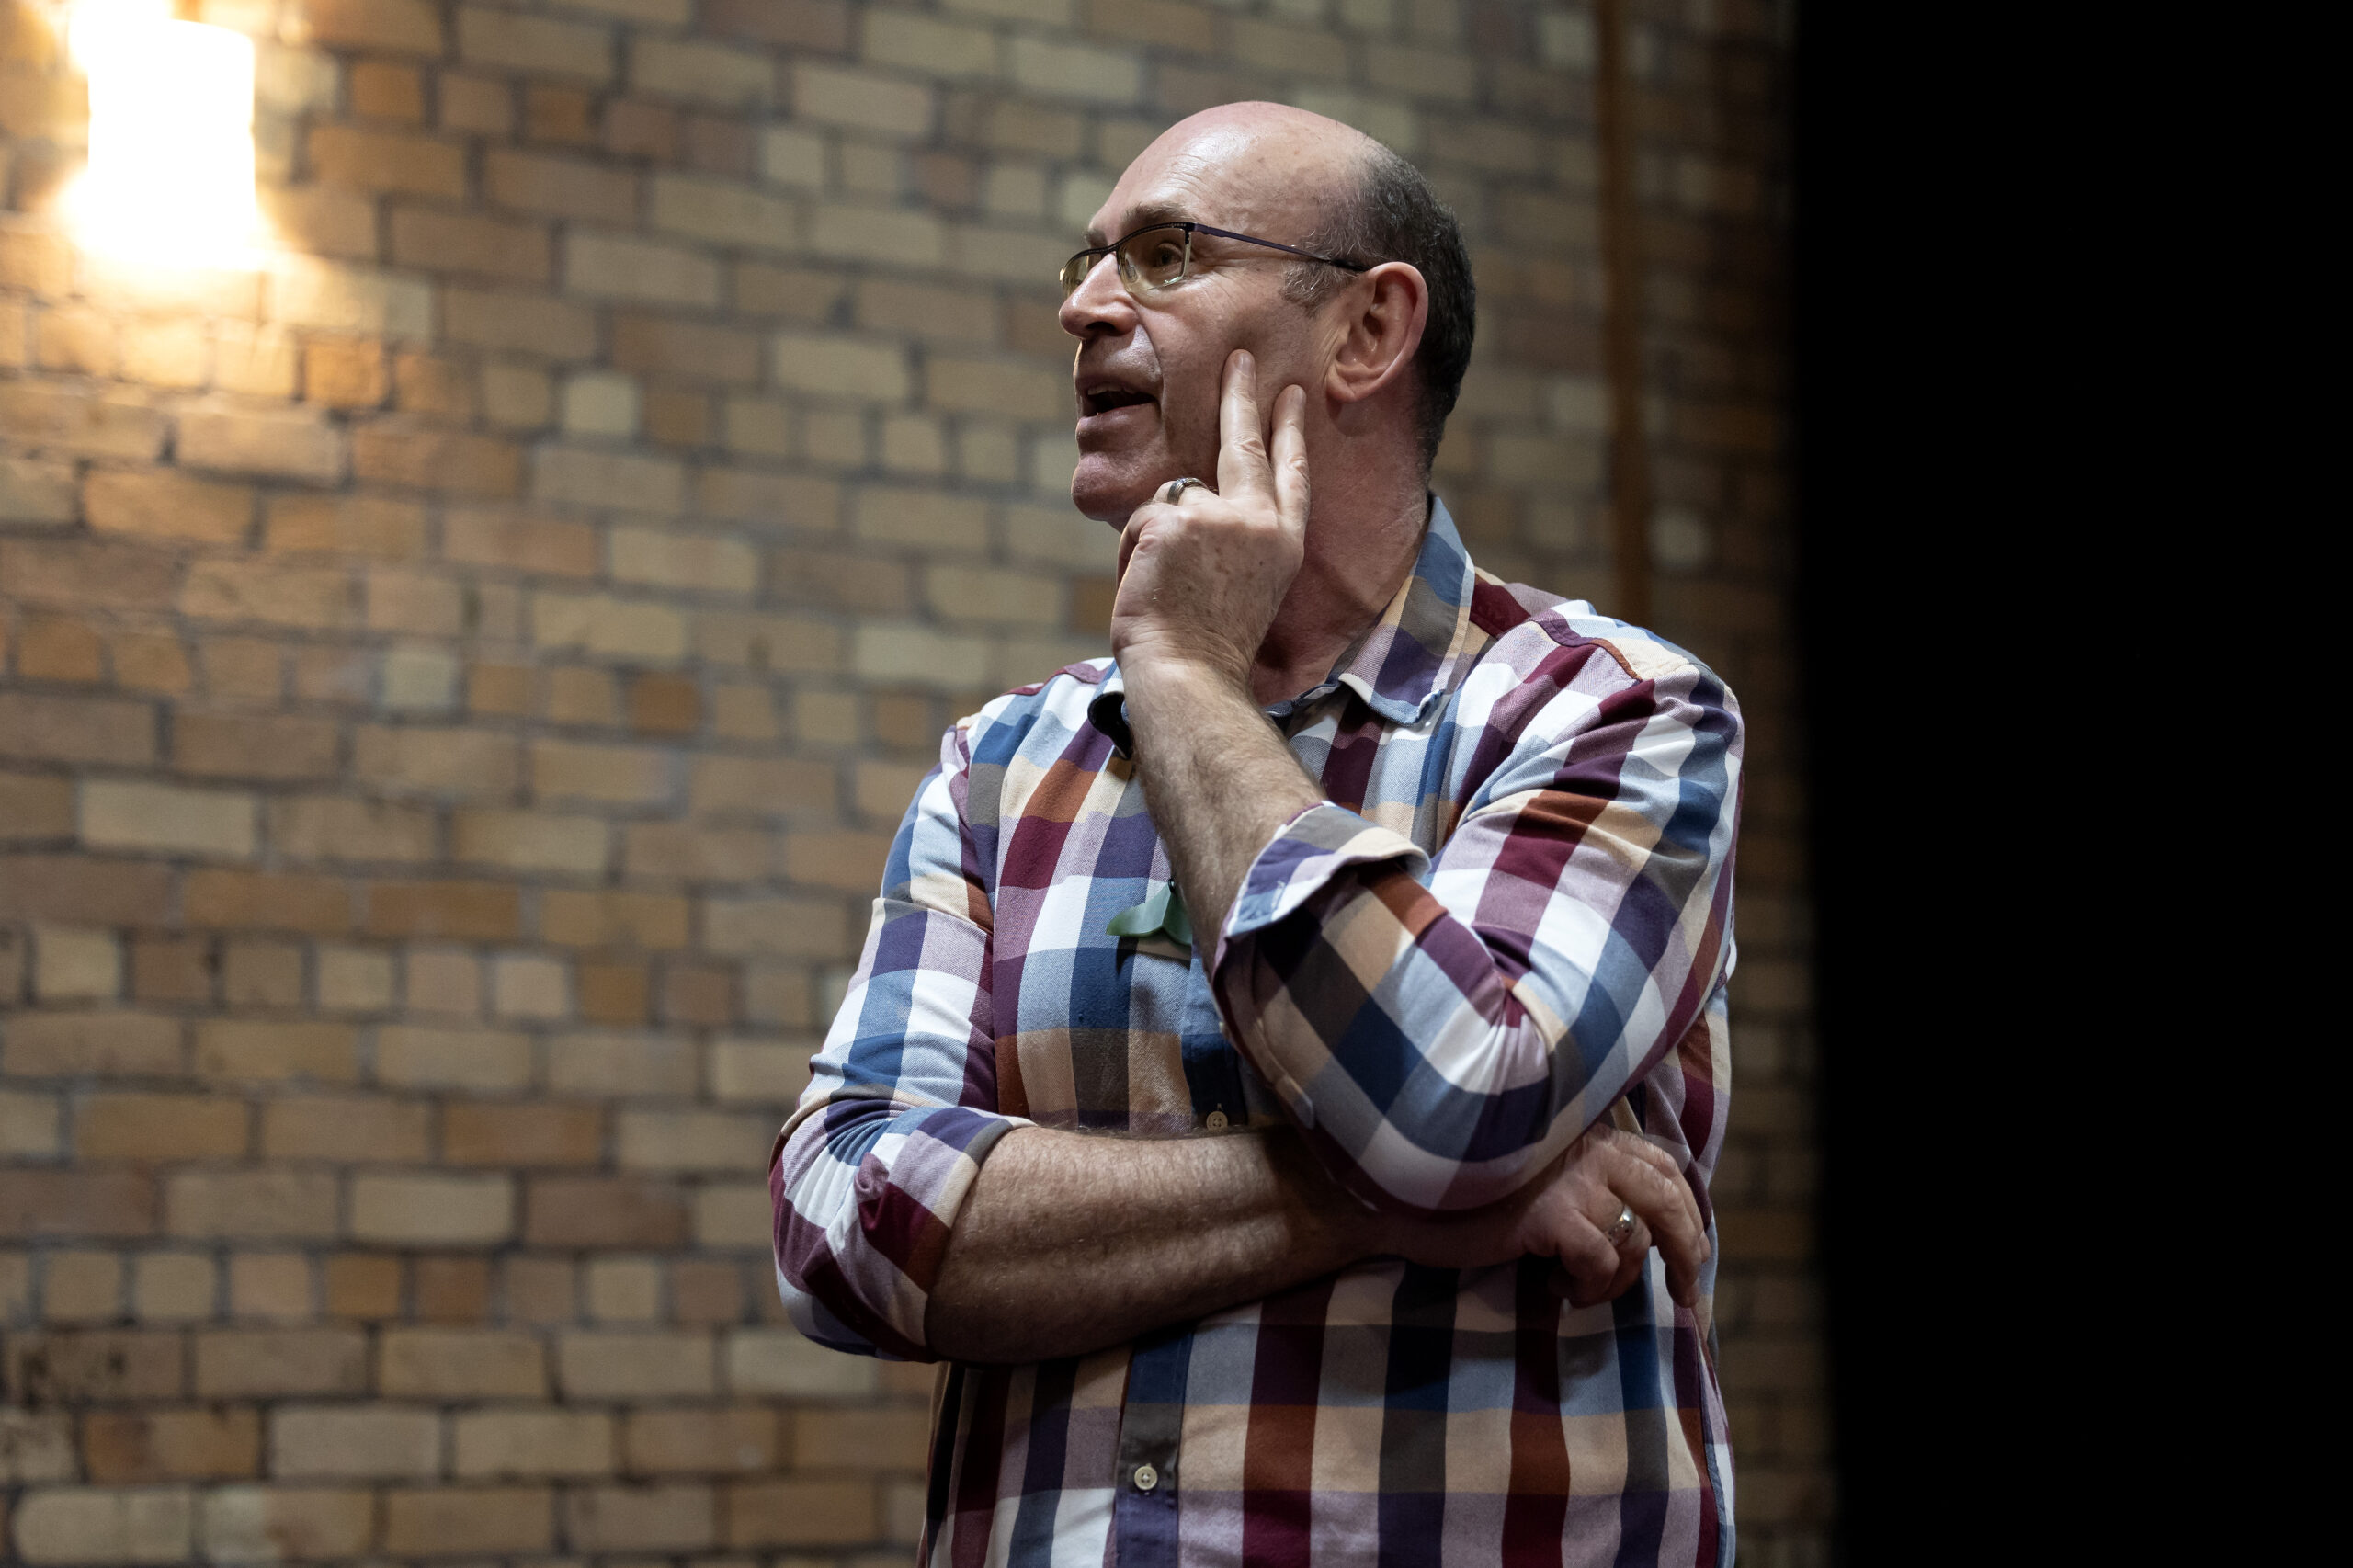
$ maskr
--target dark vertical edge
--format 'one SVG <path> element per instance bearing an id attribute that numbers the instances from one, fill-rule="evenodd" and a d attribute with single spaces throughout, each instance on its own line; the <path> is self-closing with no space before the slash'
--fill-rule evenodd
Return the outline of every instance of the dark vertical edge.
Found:
<path id="1" fill-rule="evenodd" d="M 1611 558 L 1618 602 L 1608 608 L 1620 619 L 1646 624 L 1650 617 L 1649 524 L 1652 504 L 1650 464 L 1643 423 L 1642 349 L 1643 293 L 1634 165 L 1638 118 L 1630 71 L 1626 0 L 1595 0 L 1596 63 L 1595 100 L 1606 303 L 1604 353 L 1610 396 L 1611 451 L 1609 484 Z"/>

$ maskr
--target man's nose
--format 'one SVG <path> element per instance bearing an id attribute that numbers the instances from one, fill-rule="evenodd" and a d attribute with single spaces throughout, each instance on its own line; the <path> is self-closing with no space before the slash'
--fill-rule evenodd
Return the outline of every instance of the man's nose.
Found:
<path id="1" fill-rule="evenodd" d="M 1057 316 L 1063 331 L 1082 340 L 1099 335 L 1120 335 L 1131 328 L 1135 319 L 1133 300 L 1120 280 L 1115 255 L 1098 256 L 1078 287 L 1065 299 Z"/>

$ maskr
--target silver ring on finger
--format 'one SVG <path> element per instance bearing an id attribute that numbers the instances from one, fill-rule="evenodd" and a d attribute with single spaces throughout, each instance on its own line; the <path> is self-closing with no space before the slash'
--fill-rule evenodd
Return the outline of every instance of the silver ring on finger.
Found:
<path id="1" fill-rule="evenodd" d="M 1630 1205 L 1621 1203 L 1620 1214 L 1604 1231 L 1605 1237 L 1612 1246 L 1621 1245 L 1633 1233 L 1637 1221 Z"/>
<path id="2" fill-rule="evenodd" d="M 1188 476 L 1176 478 L 1165 483 L 1157 492 L 1155 499 L 1163 504 L 1175 505 L 1179 502 L 1184 492 L 1188 487 L 1208 488 L 1205 482 L 1196 477 Z"/>

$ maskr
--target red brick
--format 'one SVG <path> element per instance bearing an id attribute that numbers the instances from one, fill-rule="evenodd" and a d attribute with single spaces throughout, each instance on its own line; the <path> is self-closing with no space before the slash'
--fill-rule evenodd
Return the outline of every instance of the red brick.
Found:
<path id="1" fill-rule="evenodd" d="M 393 210 L 391 225 L 392 258 L 397 265 L 421 270 L 467 274 L 516 282 L 544 284 L 551 276 L 549 233 L 541 225 L 404 208 Z"/>
<path id="2" fill-rule="evenodd" d="M 381 405 L 390 390 L 390 377 L 381 343 L 372 340 L 322 338 L 310 341 L 304 347 L 302 379 L 305 395 L 309 401 L 338 408 L 370 408 Z"/>
<path id="3" fill-rule="evenodd" d="M 402 53 L 438 56 L 443 51 L 440 7 L 430 0 L 295 0 L 288 24 L 290 38 L 329 47 L 356 47 Z"/>
<path id="4" fill-rule="evenodd" d="M 156 1205 L 153 1180 L 142 1171 L 96 1173 L 19 1167 L 0 1167 L 0 1237 L 132 1238 L 154 1233 Z"/>
<path id="5" fill-rule="evenodd" d="M 706 0 L 701 15 L 701 26 L 710 32 L 741 36 L 769 43 L 828 53 L 846 53 L 849 46 L 849 6 L 845 0 Z"/>
<path id="6" fill-rule="evenodd" d="M 547 1488 L 435 1488 L 420 1490 L 394 1489 L 384 1495 L 384 1551 L 399 1555 L 495 1554 L 546 1551 L 554 1546 L 553 1493 Z"/>
<path id="7" fill-rule="evenodd" d="M 601 1158 L 603 1142 L 603 1111 L 595 1106 L 561 1104 L 515 1105 L 452 1101 L 443 1112 L 442 1137 L 443 1158 L 450 1165 L 514 1166 L 595 1165 Z"/>
<path id="8" fill-rule="evenodd" d="M 581 1016 L 591 1023 L 623 1025 L 642 1023 L 648 1016 L 648 973 L 644 965 L 585 961 L 577 967 L 575 983 Z"/>
<path id="9" fill-rule="evenodd" d="M 181 710 L 174 718 L 174 762 L 182 772 L 210 778 L 291 779 L 332 777 L 338 769 L 338 730 L 334 722 L 281 716 L 239 716 Z"/>
<path id="10" fill-rule="evenodd" d="M 633 312 L 618 312 L 613 323 L 613 363 L 617 369 L 633 372 L 744 386 L 756 385 L 761 377 L 761 341 L 757 335 L 741 330 Z"/>
<path id="11" fill-rule="evenodd" d="M 465 153 L 461 145 L 413 135 L 330 124 L 313 128 L 309 141 L 310 165 L 323 182 L 367 189 L 460 199 L 465 194 Z"/>
<path id="12" fill-rule="evenodd" d="M 139 767 L 153 761 L 155 754 L 155 717 L 152 706 L 141 701 L 0 691 L 0 756 L 69 763 Z"/>
<path id="13" fill-rule="evenodd" d="M 490 1263 L 486 1258 L 464 1256 L 425 1256 L 415 1260 L 415 1317 L 423 1322 L 450 1324 L 480 1323 L 487 1319 L 490 1301 Z"/>
<path id="14" fill-rule="evenodd" d="M 360 481 L 396 484 L 434 492 L 499 498 L 520 494 L 522 479 L 522 453 L 516 444 L 493 437 L 431 429 L 406 429 L 375 424 L 355 432 L 353 442 L 354 472 Z"/>
<path id="15" fill-rule="evenodd" d="M 187 922 L 198 927 L 293 931 L 318 934 L 337 934 L 349 929 L 351 903 L 347 885 L 336 878 L 207 869 L 189 871 L 184 895 Z"/>
<path id="16" fill-rule="evenodd" d="M 630 226 L 636 222 L 638 178 L 632 174 L 584 161 L 493 149 L 484 155 L 484 183 L 491 202 L 521 211 Z"/>
<path id="17" fill-rule="evenodd" d="M 596 143 L 596 97 L 577 88 L 531 83 L 525 89 L 525 136 L 529 141 L 588 147 Z"/>
<path id="18" fill-rule="evenodd" d="M 665 1248 L 683 1245 L 688 1235 L 688 1213 L 685 1194 L 676 1185 L 665 1181 L 605 1177 L 542 1177 L 530 1181 L 526 1195 L 525 1239 L 529 1244 L 554 1247 L 591 1247 L 610 1246 Z"/>
<path id="19" fill-rule="evenodd" d="M 96 1330 L 11 1334 L 6 1337 L 6 1395 L 12 1403 L 36 1406 L 61 1403 L 116 1403 L 176 1399 L 185 1394 L 186 1367 L 182 1335 L 175 1332 Z"/>
<path id="20" fill-rule="evenodd" d="M 701 1407 L 636 1412 L 630 1415 L 625 1430 L 626 1465 L 631 1473 L 756 1472 L 778 1469 L 784 1451 L 779 1440 L 779 1414 L 771 1408 L 748 1405 L 724 1408 Z"/>
<path id="21" fill-rule="evenodd" d="M 472 564 L 506 568 L 531 574 L 591 578 L 601 573 L 603 551 L 600 530 L 589 525 L 530 511 L 451 506 L 444 517 L 443 558 Z"/>
<path id="22" fill-rule="evenodd" d="M 402 1268 L 398 1257 L 358 1254 L 338 1254 L 327 1259 L 325 1267 L 326 1310 L 329 1316 L 368 1319 L 386 1319 L 398 1316 L 402 1310 Z"/>
<path id="23" fill-rule="evenodd" d="M 333 1163 L 419 1163 L 430 1158 L 430 1108 L 423 1103 L 372 1096 L 321 1095 L 272 1100 L 263 1108 L 262 1153 L 269 1160 L 313 1160 Z"/>
<path id="24" fill-rule="evenodd" d="M 519 890 L 510 884 L 451 881 L 426 882 L 375 882 L 369 885 L 365 929 L 371 936 L 409 938 L 443 937 L 460 940 L 508 941 L 519 933 L 520 909 Z"/>
<path id="25" fill-rule="evenodd" d="M 861 1482 L 778 1482 L 738 1483 L 727 1488 L 724 1500 L 725 1543 L 730 1546 L 851 1545 L 871 1540 L 879 1531 L 879 1512 L 874 1486 Z"/>
<path id="26" fill-rule="evenodd" d="M 228 1329 L 200 1330 L 195 1335 L 193 1393 L 201 1398 L 268 1397 L 297 1395 L 353 1395 L 366 1392 L 366 1335 L 356 1327 L 327 1328 Z"/>
<path id="27" fill-rule="evenodd" d="M 125 926 L 153 921 L 170 903 L 171 873 L 167 868 L 148 863 L 101 859 L 83 855 L 23 854 L 0 858 L 0 919 L 38 920 L 81 926 Z"/>
<path id="28" fill-rule="evenodd" d="M 74 1119 L 74 1151 L 81 1160 L 131 1160 L 143 1163 L 240 1158 L 247 1152 L 249 1111 L 243 1100 L 204 1095 L 118 1094 L 89 1095 L 77 1104 Z"/>
<path id="29" fill-rule="evenodd" d="M 103 1484 L 183 1480 L 222 1480 L 256 1476 L 259 1471 L 261 1429 L 258 1411 L 248 1407 L 91 1413 L 84 1425 L 84 1454 L 89 1480 Z"/>
<path id="30" fill-rule="evenodd" d="M 199 937 L 142 937 L 133 941 L 131 952 L 132 995 L 141 1002 L 200 1003 L 212 1000 L 215 976 L 210 941 Z"/>
<path id="31" fill-rule="evenodd" d="M 175 559 L 142 546 L 80 540 L 0 540 L 0 592 L 28 604 L 157 612 L 170 609 L 177 597 L 182 567 Z"/>
<path id="32" fill-rule="evenodd" d="M 351 108 L 357 116 L 414 124 L 423 122 L 426 108 L 422 73 L 414 68 L 370 61 L 357 62 L 350 69 L 348 83 Z"/>
<path id="33" fill-rule="evenodd" d="M 97 632 L 81 621 L 45 618 L 23 621 L 19 627 L 17 653 L 17 673 L 28 680 L 91 683 L 103 679 L 105 673 L 104 645 Z"/>
<path id="34" fill-rule="evenodd" d="M 167 471 L 92 472 L 84 486 L 84 509 L 93 532 L 223 544 L 242 542 L 253 516 L 255 493 L 251 486 L 202 481 Z"/>
<path id="35" fill-rule="evenodd" d="M 18 1012 L 0 1021 L 0 1071 L 16 1077 L 72 1076 L 172 1077 L 183 1073 L 182 1027 L 177 1019 L 130 1012 L 93 1011 L 42 1014 Z"/>
<path id="36" fill-rule="evenodd" d="M 716 1497 L 707 1484 L 675 1483 L 646 1486 L 574 1488 L 565 1497 L 565 1524 L 568 1541 L 576 1548 L 593 1551 L 695 1551 L 715 1544 L 717 1533 Z"/>
<path id="37" fill-rule="evenodd" d="M 544 1347 L 537 1335 L 510 1330 L 404 1327 L 384 1330 L 379 1350 L 378 1383 L 381 1393 L 393 1398 L 448 1399 L 504 1398 L 539 1399 L 547 1396 L 547 1378 Z"/>

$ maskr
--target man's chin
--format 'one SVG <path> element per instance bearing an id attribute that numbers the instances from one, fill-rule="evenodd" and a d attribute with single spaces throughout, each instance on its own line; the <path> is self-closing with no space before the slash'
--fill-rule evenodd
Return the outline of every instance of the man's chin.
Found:
<path id="1" fill-rule="evenodd" d="M 1153 467 L 1134 455 L 1082 454 L 1072 478 L 1072 499 L 1080 513 L 1115 527 L 1124 527 L 1129 517 L 1150 497 L 1157 483 Z"/>

